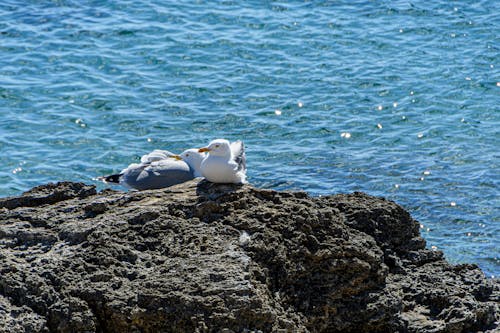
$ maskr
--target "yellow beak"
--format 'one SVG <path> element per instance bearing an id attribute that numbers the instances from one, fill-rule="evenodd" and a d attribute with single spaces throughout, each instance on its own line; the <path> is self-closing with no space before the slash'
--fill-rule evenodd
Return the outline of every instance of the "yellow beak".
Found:
<path id="1" fill-rule="evenodd" d="M 182 160 L 182 157 L 178 155 L 171 155 L 168 157 L 173 158 L 177 160 Z"/>
<path id="2" fill-rule="evenodd" d="M 204 152 L 208 152 L 211 150 L 207 147 L 202 147 L 204 148 L 201 148 L 197 151 L 201 153 Z"/>

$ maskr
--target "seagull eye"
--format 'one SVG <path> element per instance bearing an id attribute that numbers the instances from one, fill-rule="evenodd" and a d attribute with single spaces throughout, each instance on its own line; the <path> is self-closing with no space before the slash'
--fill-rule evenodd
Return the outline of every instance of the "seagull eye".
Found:
<path id="1" fill-rule="evenodd" d="M 220 146 L 221 145 L 217 144 L 216 143 L 215 148 L 219 148 Z"/>
<path id="2" fill-rule="evenodd" d="M 186 157 L 189 157 L 189 154 L 186 154 Z"/>

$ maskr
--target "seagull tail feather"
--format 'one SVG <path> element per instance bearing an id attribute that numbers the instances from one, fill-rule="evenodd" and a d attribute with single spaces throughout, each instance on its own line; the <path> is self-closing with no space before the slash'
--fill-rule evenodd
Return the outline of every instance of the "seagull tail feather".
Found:
<path id="1" fill-rule="evenodd" d="M 121 178 L 122 174 L 113 174 L 113 175 L 98 177 L 98 180 L 102 181 L 106 183 L 120 183 L 120 176 Z"/>

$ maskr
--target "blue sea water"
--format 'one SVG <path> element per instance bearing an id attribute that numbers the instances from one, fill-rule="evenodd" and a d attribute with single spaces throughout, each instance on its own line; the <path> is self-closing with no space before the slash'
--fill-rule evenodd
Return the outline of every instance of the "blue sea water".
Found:
<path id="1" fill-rule="evenodd" d="M 500 276 L 499 162 L 500 152 L 500 1 L 211 1 L 117 0 L 103 1 L 57 0 L 4 0 L 0 5 L 0 196 L 18 195 L 33 186 L 61 180 L 82 181 L 104 187 L 93 178 L 119 170 L 155 148 L 179 152 L 190 147 L 201 147 L 214 138 L 242 139 L 246 143 L 249 180 L 254 186 L 284 190 L 303 189 L 314 195 L 361 191 L 391 199 L 406 207 L 421 224 L 421 230 L 430 247 L 442 250 L 452 263 L 475 262 L 490 276 Z"/>

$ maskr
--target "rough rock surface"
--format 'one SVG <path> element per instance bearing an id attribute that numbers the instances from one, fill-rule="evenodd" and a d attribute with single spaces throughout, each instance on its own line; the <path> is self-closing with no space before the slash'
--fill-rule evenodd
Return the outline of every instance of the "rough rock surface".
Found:
<path id="1" fill-rule="evenodd" d="M 107 190 L 97 194 L 93 186 L 67 182 L 36 187 L 20 197 L 0 198 L 0 332 L 232 332 L 457 332 L 494 331 L 498 330 L 500 290 L 498 280 L 486 279 L 476 265 L 449 265 L 440 252 L 427 250 L 419 232 L 419 224 L 403 209 L 393 202 L 359 193 L 313 198 L 302 192 L 279 192 L 254 188 L 250 186 L 216 185 L 206 182 L 192 181 L 169 189 L 125 193 Z"/>

